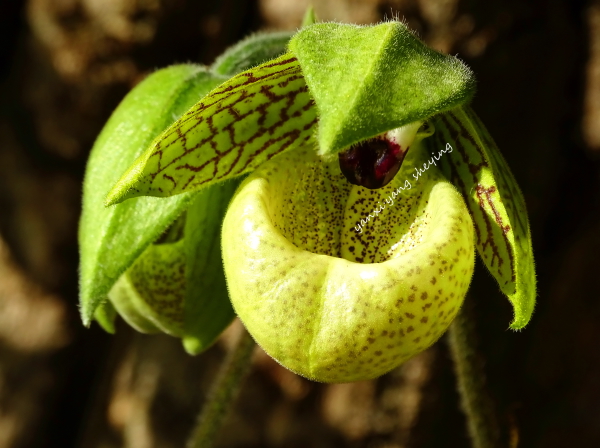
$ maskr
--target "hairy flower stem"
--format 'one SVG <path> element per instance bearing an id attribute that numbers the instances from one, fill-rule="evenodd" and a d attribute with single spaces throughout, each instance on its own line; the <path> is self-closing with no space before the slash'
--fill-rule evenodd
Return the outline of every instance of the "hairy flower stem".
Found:
<path id="1" fill-rule="evenodd" d="M 472 301 L 467 297 L 461 310 L 450 327 L 448 334 L 448 340 L 455 368 L 459 393 L 461 397 L 462 407 L 466 415 L 468 428 L 473 448 L 501 448 L 500 433 L 498 420 L 492 399 L 487 391 L 482 359 L 476 348 L 477 339 L 474 321 Z"/>
<path id="2" fill-rule="evenodd" d="M 228 411 L 234 402 L 245 374 L 249 371 L 251 357 L 255 345 L 254 341 L 243 326 L 242 330 L 235 345 L 229 353 L 220 370 L 204 405 L 195 427 L 188 441 L 187 448 L 208 448 L 213 446 L 219 431 L 223 424 Z"/>

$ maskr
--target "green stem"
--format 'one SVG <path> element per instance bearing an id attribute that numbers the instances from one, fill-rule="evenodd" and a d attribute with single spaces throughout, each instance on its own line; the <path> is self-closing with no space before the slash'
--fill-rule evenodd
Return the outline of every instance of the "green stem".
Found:
<path id="1" fill-rule="evenodd" d="M 255 344 L 248 332 L 242 326 L 242 331 L 236 344 L 227 356 L 220 370 L 203 407 L 197 423 L 188 441 L 187 448 L 208 448 L 213 446 L 217 435 L 223 424 L 228 411 L 235 400 L 241 383 L 251 364 L 251 357 Z"/>
<path id="2" fill-rule="evenodd" d="M 483 361 L 476 348 L 476 332 L 474 322 L 474 314 L 471 301 L 468 296 L 461 310 L 450 327 L 448 340 L 455 368 L 458 388 L 460 394 L 463 409 L 466 415 L 468 428 L 472 442 L 473 448 L 501 448 L 499 426 L 495 408 L 492 400 L 486 388 L 485 374 L 483 367 Z"/>

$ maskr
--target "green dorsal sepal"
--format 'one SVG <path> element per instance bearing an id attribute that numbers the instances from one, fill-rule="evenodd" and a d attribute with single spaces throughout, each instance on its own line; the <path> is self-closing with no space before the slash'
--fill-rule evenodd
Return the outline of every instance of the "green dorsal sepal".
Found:
<path id="1" fill-rule="evenodd" d="M 476 246 L 483 261 L 513 305 L 515 318 L 509 327 L 520 330 L 529 322 L 535 305 L 536 283 L 530 232 L 524 198 L 507 164 L 484 126 L 472 110 L 466 107 L 456 109 L 433 118 L 432 122 L 436 129 L 434 137 L 428 141 L 431 152 L 436 154 L 439 149 L 449 147 L 448 156 L 443 157 L 441 163 L 445 174 L 464 196 L 475 226 Z"/>
<path id="2" fill-rule="evenodd" d="M 473 94 L 475 85 L 473 75 L 469 68 L 456 58 L 441 54 L 427 47 L 401 22 L 389 22 L 374 26 L 361 26 L 332 23 L 319 23 L 303 29 L 291 39 L 289 49 L 298 59 L 310 91 L 316 103 L 319 118 L 318 141 L 321 155 L 334 154 L 355 143 L 409 123 L 422 120 L 442 111 L 448 110 L 469 100 Z"/>
<path id="3" fill-rule="evenodd" d="M 279 58 L 239 74 L 222 84 L 205 97 L 163 133 L 157 137 L 144 154 L 140 156 L 118 182 L 107 197 L 106 204 L 111 205 L 136 196 L 152 196 L 165 197 L 200 189 L 215 183 L 247 173 L 276 155 L 308 143 L 311 139 L 317 121 L 314 105 L 309 95 L 296 58 L 288 53 Z"/>

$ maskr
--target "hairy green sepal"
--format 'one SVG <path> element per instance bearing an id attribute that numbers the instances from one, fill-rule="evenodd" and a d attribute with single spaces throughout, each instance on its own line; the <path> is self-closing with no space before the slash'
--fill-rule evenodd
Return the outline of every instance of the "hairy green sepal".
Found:
<path id="1" fill-rule="evenodd" d="M 439 53 L 423 44 L 402 22 L 388 22 L 375 26 L 361 26 L 332 23 L 319 23 L 301 30 L 290 40 L 289 49 L 298 59 L 307 84 L 317 106 L 319 119 L 318 140 L 320 153 L 324 155 L 338 152 L 350 145 L 403 125 L 421 120 L 464 103 L 473 95 L 475 84 L 472 71 L 457 58 Z"/>

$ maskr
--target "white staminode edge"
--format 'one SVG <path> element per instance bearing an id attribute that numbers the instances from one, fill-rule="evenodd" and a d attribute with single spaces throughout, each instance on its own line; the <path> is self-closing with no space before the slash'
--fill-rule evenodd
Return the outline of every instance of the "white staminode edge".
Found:
<path id="1" fill-rule="evenodd" d="M 383 134 L 382 137 L 391 142 L 398 144 L 403 151 L 406 151 L 413 143 L 419 129 L 423 123 L 422 121 L 417 121 L 400 127 L 389 131 Z"/>

